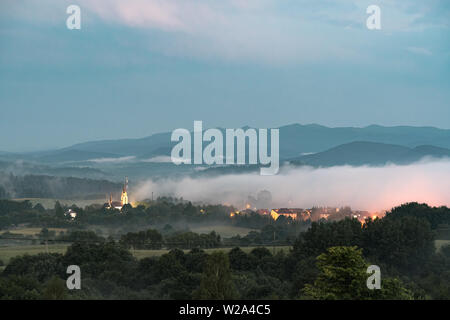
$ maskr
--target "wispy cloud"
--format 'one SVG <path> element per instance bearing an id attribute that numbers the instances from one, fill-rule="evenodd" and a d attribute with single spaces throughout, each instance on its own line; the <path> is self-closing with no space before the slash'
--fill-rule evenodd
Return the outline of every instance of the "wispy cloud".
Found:
<path id="1" fill-rule="evenodd" d="M 114 25 L 120 25 L 145 31 L 149 31 L 147 39 L 141 39 L 152 50 L 158 50 L 168 54 L 231 60 L 250 60 L 277 63 L 283 63 L 293 61 L 314 61 L 327 59 L 331 56 L 351 60 L 365 56 L 368 52 L 358 53 L 365 46 L 364 39 L 369 34 L 365 27 L 367 5 L 373 4 L 371 0 L 339 0 L 335 1 L 297 0 L 159 0 L 78 0 L 84 21 L 98 20 Z M 382 33 L 417 31 L 432 27 L 448 27 L 445 16 L 449 6 L 438 0 L 424 2 L 409 0 L 400 1 L 380 0 L 376 2 L 382 9 Z M 71 1 L 27 0 L 20 6 L 11 1 L 13 15 L 24 17 L 29 20 L 53 23 L 61 23 L 63 6 Z M 155 38 L 152 32 L 161 32 L 162 36 Z"/>
<path id="2" fill-rule="evenodd" d="M 110 158 L 101 158 L 87 160 L 90 162 L 99 163 L 121 163 L 130 162 L 134 160 L 135 160 L 136 157 L 134 156 L 124 156 L 126 157 Z"/>
<path id="3" fill-rule="evenodd" d="M 145 159 L 141 160 L 141 162 L 158 163 L 171 163 L 172 161 L 171 157 L 169 156 L 156 156 L 149 159 Z M 181 158 L 180 160 L 182 160 Z"/>
<path id="4" fill-rule="evenodd" d="M 407 50 L 412 53 L 422 55 L 431 56 L 432 54 L 433 53 L 429 50 L 425 48 L 419 47 L 408 47 Z"/>

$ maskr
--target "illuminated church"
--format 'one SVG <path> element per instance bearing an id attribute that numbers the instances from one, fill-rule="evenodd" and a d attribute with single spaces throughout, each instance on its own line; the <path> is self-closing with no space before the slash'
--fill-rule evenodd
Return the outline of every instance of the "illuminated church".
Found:
<path id="1" fill-rule="evenodd" d="M 112 194 L 110 194 L 110 197 L 108 203 L 105 203 L 105 207 L 109 209 L 116 209 L 121 210 L 124 205 L 129 204 L 128 196 L 127 192 L 128 186 L 128 179 L 126 176 L 125 181 L 122 190 L 121 196 L 121 200 L 119 201 L 113 201 L 112 198 Z"/>

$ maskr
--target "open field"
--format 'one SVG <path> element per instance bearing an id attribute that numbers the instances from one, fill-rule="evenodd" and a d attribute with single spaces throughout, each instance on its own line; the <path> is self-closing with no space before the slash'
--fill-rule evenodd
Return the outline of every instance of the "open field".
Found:
<path id="1" fill-rule="evenodd" d="M 0 247 L 0 259 L 6 264 L 8 264 L 11 258 L 22 255 L 26 254 L 33 255 L 46 252 L 46 245 L 28 245 L 26 246 L 6 246 Z M 169 250 L 165 249 L 159 250 L 131 250 L 132 254 L 137 258 L 140 259 L 148 257 L 157 257 L 169 252 Z M 48 245 L 48 251 L 51 253 L 59 253 L 64 254 L 69 244 L 54 244 L 52 245 Z M 290 248 L 289 246 L 273 247 L 268 246 L 267 248 L 273 252 L 277 252 L 281 250 L 285 251 L 287 253 Z M 233 248 L 214 248 L 212 249 L 205 249 L 205 252 L 209 253 L 215 251 L 223 251 L 228 252 Z M 243 252 L 249 252 L 257 247 L 242 247 Z M 182 250 L 186 253 L 190 250 Z"/>
<path id="2" fill-rule="evenodd" d="M 46 245 L 25 245 L 23 246 L 6 246 L 0 247 L 0 258 L 4 263 L 5 265 L 9 263 L 10 259 L 14 257 L 26 254 L 33 255 L 40 253 L 46 253 Z M 53 245 L 48 245 L 48 252 L 53 253 L 59 253 L 64 254 L 69 244 L 55 244 Z"/>
<path id="3" fill-rule="evenodd" d="M 2 231 L 1 230 L 0 234 L 7 232 L 14 234 L 20 234 L 24 235 L 31 236 L 38 234 L 41 232 L 42 228 L 17 228 L 19 229 L 14 229 Z M 59 234 L 61 232 L 66 232 L 67 229 L 61 228 L 46 228 L 50 231 L 55 231 L 56 234 Z"/>
<path id="4" fill-rule="evenodd" d="M 190 231 L 201 234 L 211 233 L 209 232 L 214 231 L 218 234 L 223 238 L 229 238 L 238 235 L 243 236 L 247 235 L 250 231 L 257 231 L 259 230 L 247 228 L 234 226 L 220 225 L 212 225 L 210 226 L 194 226 L 190 227 Z"/>
<path id="5" fill-rule="evenodd" d="M 442 248 L 441 247 L 446 245 L 450 245 L 450 240 L 436 240 L 435 243 L 436 250 L 438 251 Z"/>
<path id="6" fill-rule="evenodd" d="M 0 259 L 6 264 L 8 264 L 11 258 L 26 254 L 32 255 L 46 252 L 46 245 L 27 245 L 25 246 L 6 246 L 0 247 Z M 132 253 L 136 258 L 140 259 L 148 257 L 157 257 L 169 252 L 168 248 L 159 250 L 131 250 Z M 52 244 L 48 246 L 48 251 L 52 253 L 59 253 L 64 254 L 69 244 Z M 273 254 L 279 251 L 283 251 L 287 253 L 291 247 L 289 246 L 282 246 L 278 247 L 266 246 Z M 444 245 L 450 245 L 450 240 L 436 240 L 435 244 L 437 251 Z M 205 249 L 205 252 L 209 253 L 215 251 L 223 251 L 228 252 L 233 248 L 214 248 L 212 249 Z M 243 251 L 247 253 L 257 247 L 251 246 L 253 247 L 240 247 Z M 186 253 L 190 250 L 182 250 Z"/>

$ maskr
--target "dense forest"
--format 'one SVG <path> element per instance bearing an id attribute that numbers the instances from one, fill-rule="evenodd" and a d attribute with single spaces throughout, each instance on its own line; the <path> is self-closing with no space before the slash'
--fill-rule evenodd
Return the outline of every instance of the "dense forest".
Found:
<path id="1" fill-rule="evenodd" d="M 450 299 L 450 246 L 444 246 L 436 251 L 435 242 L 438 231 L 449 227 L 450 209 L 445 207 L 435 208 L 424 204 L 410 203 L 392 209 L 382 218 L 368 219 L 363 223 L 355 219 L 348 218 L 338 221 L 323 221 L 313 222 L 293 238 L 291 250 L 277 250 L 263 245 L 248 251 L 238 245 L 232 249 L 220 248 L 227 246 L 226 241 L 213 232 L 202 235 L 187 231 L 174 230 L 168 225 L 161 229 L 150 228 L 133 232 L 125 232 L 118 238 L 105 238 L 92 231 L 71 228 L 67 234 L 50 235 L 43 230 L 40 240 L 66 241 L 71 243 L 64 254 L 44 253 L 14 257 L 6 266 L 0 276 L 0 299 L 7 299 L 370 299 Z M 8 219 L 23 219 L 33 215 L 36 208 L 24 203 L 0 202 L 0 217 Z M 190 219 L 201 219 L 206 207 L 197 207 L 187 202 L 169 205 L 179 209 L 173 215 Z M 67 290 L 65 282 L 67 265 L 78 265 L 82 271 L 82 290 Z M 368 290 L 366 284 L 367 266 L 372 264 L 379 265 L 382 276 L 381 290 Z M 56 206 L 53 210 L 40 210 L 40 217 L 52 216 L 46 223 L 77 223 L 73 221 L 65 221 L 64 210 Z M 171 250 L 160 256 L 138 259 L 132 254 L 132 250 L 141 248 L 158 249 L 165 247 Z M 260 238 L 268 237 L 276 229 L 289 234 L 291 221 L 285 221 L 284 225 L 267 224 L 259 229 Z M 159 209 L 143 206 L 138 209 L 141 214 L 155 215 L 155 221 L 160 222 Z M 226 208 L 217 207 L 213 218 L 217 219 Z M 121 215 L 138 214 L 131 209 Z M 84 218 L 109 223 L 98 218 Z"/>
<path id="2" fill-rule="evenodd" d="M 47 198 L 70 199 L 94 199 L 105 198 L 105 194 L 116 193 L 121 190 L 121 184 L 111 182 L 104 180 L 96 180 L 83 178 L 50 176 L 44 175 L 24 175 L 22 176 L 4 173 L 0 172 L 0 199 L 17 198 Z"/>

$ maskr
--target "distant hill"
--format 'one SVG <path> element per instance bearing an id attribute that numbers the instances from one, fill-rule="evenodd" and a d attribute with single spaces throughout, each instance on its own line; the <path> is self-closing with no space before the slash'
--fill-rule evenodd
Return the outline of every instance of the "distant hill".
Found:
<path id="1" fill-rule="evenodd" d="M 93 199 L 106 198 L 106 195 L 112 193 L 116 198 L 123 186 L 119 183 L 114 183 L 109 181 L 103 180 L 84 179 L 69 177 L 58 177 L 42 175 L 31 175 L 17 176 L 10 174 L 2 174 L 0 171 L 0 198 L 47 198 L 70 199 Z"/>
<path id="2" fill-rule="evenodd" d="M 299 156 L 303 153 L 312 153 L 321 152 L 340 145 L 358 141 L 376 142 L 386 144 L 398 145 L 412 148 L 423 145 L 432 145 L 438 147 L 450 149 L 450 130 L 440 129 L 432 127 L 418 127 L 404 126 L 388 127 L 373 125 L 362 128 L 347 127 L 335 128 L 331 128 L 319 125 L 304 125 L 295 124 L 286 126 L 280 128 L 280 156 L 285 159 Z"/>
<path id="3" fill-rule="evenodd" d="M 102 179 L 108 178 L 111 176 L 102 170 L 85 166 L 83 167 L 57 166 L 53 166 L 22 161 L 12 162 L 4 161 L 0 161 L 0 173 L 12 174 L 21 176 L 33 174 L 38 175 L 64 176 L 69 177 L 87 178 Z"/>
<path id="4" fill-rule="evenodd" d="M 441 157 L 446 157 L 444 156 L 450 157 L 450 150 L 445 148 L 436 147 L 431 145 L 422 145 L 414 148 L 414 152 L 415 151 L 424 155 L 430 156 Z"/>
<path id="5" fill-rule="evenodd" d="M 61 151 L 72 151 L 74 150 L 84 152 L 92 152 L 109 154 L 113 154 L 117 156 L 143 156 L 164 155 L 161 151 L 171 150 L 171 133 L 159 133 L 148 137 L 136 139 L 128 139 L 110 140 L 96 141 L 77 144 L 63 149 Z"/>
<path id="6" fill-rule="evenodd" d="M 82 161 L 94 159 L 107 158 L 115 158 L 120 156 L 118 154 L 102 152 L 86 151 L 82 150 L 70 149 L 65 149 L 43 154 L 39 154 L 32 157 L 32 159 L 36 161 L 47 162 L 67 162 Z"/>
<path id="7" fill-rule="evenodd" d="M 332 128 L 315 124 L 304 125 L 293 124 L 280 127 L 280 162 L 289 160 L 299 164 L 303 163 L 318 166 L 327 166 L 344 164 L 359 165 L 378 165 L 390 162 L 402 164 L 416 161 L 424 156 L 446 157 L 450 148 L 450 130 L 431 127 L 422 127 L 402 126 L 388 127 L 373 125 L 364 128 L 348 127 Z M 85 177 L 93 174 L 95 178 L 120 179 L 126 175 L 135 178 L 161 176 L 173 174 L 218 174 L 231 170 L 226 167 L 212 167 L 201 173 L 193 167 L 175 165 L 161 161 L 152 162 L 152 158 L 163 159 L 170 155 L 172 148 L 175 144 L 170 141 L 171 132 L 155 134 L 144 138 L 94 141 L 77 144 L 62 149 L 40 152 L 0 154 L 0 159 L 13 163 L 19 160 L 33 164 L 39 170 L 31 173 Z M 253 168 L 242 167 L 233 171 L 252 171 Z M 97 170 L 97 172 L 87 172 L 86 166 Z M 50 167 L 58 169 L 52 173 Z M 43 169 L 40 165 L 48 166 Z"/>
<path id="8" fill-rule="evenodd" d="M 423 145 L 430 145 L 450 149 L 450 130 L 427 127 L 418 127 L 404 126 L 388 127 L 373 125 L 364 128 L 344 127 L 332 128 L 315 124 L 307 125 L 294 124 L 280 127 L 280 157 L 284 159 L 299 156 L 303 153 L 320 152 L 342 144 L 358 141 L 364 141 L 398 145 L 412 148 Z M 66 158 L 85 160 L 90 156 L 95 158 L 116 156 L 121 157 L 125 156 L 148 157 L 163 155 L 170 155 L 170 151 L 174 143 L 170 142 L 171 132 L 152 135 L 144 138 L 96 141 L 77 144 L 42 156 L 47 162 L 51 157 L 67 159 Z"/>
<path id="9" fill-rule="evenodd" d="M 418 161 L 424 157 L 428 156 L 437 158 L 450 157 L 450 150 L 448 149 L 425 145 L 412 148 L 397 145 L 378 143 L 364 141 L 360 141 L 341 145 L 322 152 L 302 156 L 297 158 L 291 159 L 292 164 L 300 165 L 323 166 L 350 165 L 356 166 L 367 165 L 384 165 L 388 163 L 401 164 L 409 164 Z"/>

